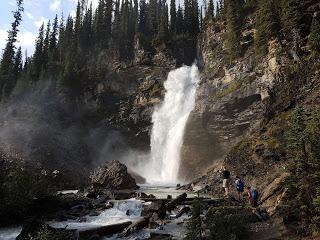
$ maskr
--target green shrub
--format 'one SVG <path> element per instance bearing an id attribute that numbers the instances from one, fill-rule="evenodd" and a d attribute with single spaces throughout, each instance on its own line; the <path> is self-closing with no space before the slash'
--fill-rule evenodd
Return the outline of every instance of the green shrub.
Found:
<path id="1" fill-rule="evenodd" d="M 248 230 L 247 232 L 246 224 L 249 220 L 248 215 L 241 211 L 230 212 L 228 208 L 222 208 L 219 210 L 214 212 L 210 212 L 207 216 L 207 226 L 210 232 L 210 239 L 215 240 L 238 240 L 247 239 L 248 235 Z"/>
<path id="2" fill-rule="evenodd" d="M 204 228 L 203 219 L 202 221 L 201 215 L 204 209 L 205 209 L 205 205 L 202 203 L 200 199 L 198 199 L 193 202 L 192 207 L 191 216 L 189 220 L 188 219 L 187 227 L 188 231 L 185 238 L 187 240 L 191 240 L 202 239 L 203 234 L 205 229 Z"/>
<path id="3" fill-rule="evenodd" d="M 9 166 L 1 166 L 0 171 L 0 218 L 5 219 L 9 224 L 12 223 L 23 220 L 24 218 L 28 216 L 29 207 L 33 202 L 36 199 L 44 198 L 52 193 L 53 189 L 51 187 L 52 179 L 43 172 L 39 170 L 32 170 L 23 168 L 18 166 L 11 165 Z"/>

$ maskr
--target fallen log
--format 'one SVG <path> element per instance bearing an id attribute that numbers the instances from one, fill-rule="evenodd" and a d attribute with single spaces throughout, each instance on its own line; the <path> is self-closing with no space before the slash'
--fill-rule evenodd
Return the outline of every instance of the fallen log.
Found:
<path id="1" fill-rule="evenodd" d="M 149 220 L 148 218 L 144 218 L 142 219 L 137 221 L 133 223 L 123 230 L 123 232 L 118 236 L 122 238 L 124 237 L 126 237 L 128 236 L 136 231 L 140 230 L 148 226 Z"/>
<path id="2" fill-rule="evenodd" d="M 133 223 L 131 221 L 127 221 L 122 223 L 105 226 L 101 226 L 78 230 L 78 232 L 79 240 L 85 240 L 89 239 L 93 235 L 102 237 L 103 236 L 112 235 L 121 232 Z"/>
<path id="3" fill-rule="evenodd" d="M 183 207 L 183 208 L 179 210 L 175 217 L 175 218 L 179 218 L 180 217 L 184 214 L 189 213 L 191 211 L 190 207 Z"/>
<path id="4" fill-rule="evenodd" d="M 177 205 L 187 199 L 187 193 L 184 193 L 178 196 L 173 200 L 172 200 L 166 204 L 166 208 L 168 212 L 169 210 L 169 212 L 173 210 L 176 206 Z"/>

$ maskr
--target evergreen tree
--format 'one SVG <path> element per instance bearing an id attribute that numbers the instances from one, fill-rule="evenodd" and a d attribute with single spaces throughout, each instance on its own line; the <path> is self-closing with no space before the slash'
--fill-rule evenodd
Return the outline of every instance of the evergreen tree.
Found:
<path id="1" fill-rule="evenodd" d="M 106 46 L 107 46 L 111 38 L 111 33 L 112 27 L 111 29 L 112 23 L 112 19 L 113 5 L 113 1 L 111 0 L 106 0 L 105 5 L 104 22 L 105 23 L 104 26 L 106 28 L 105 32 L 106 36 L 105 35 Z M 133 23 L 134 25 L 136 24 L 134 23 Z"/>
<path id="2" fill-rule="evenodd" d="M 287 152 L 288 158 L 293 162 L 290 166 L 290 175 L 287 179 L 288 193 L 288 204 L 290 205 L 291 213 L 298 219 L 304 222 L 310 221 L 315 207 L 317 210 L 317 200 L 318 198 L 316 192 L 317 184 L 313 184 L 320 181 L 319 175 L 320 173 L 319 162 L 320 158 L 319 149 L 317 149 L 319 146 L 318 140 L 314 140 L 319 138 L 319 111 L 317 111 L 317 117 L 312 120 L 308 119 L 305 111 L 301 107 L 297 107 L 292 114 L 290 122 L 290 128 L 286 135 L 287 139 Z"/>
<path id="3" fill-rule="evenodd" d="M 300 0 L 285 0 L 287 1 L 283 1 L 282 13 L 281 20 L 283 28 L 283 30 L 285 34 L 287 39 L 290 39 L 295 40 L 296 38 L 300 38 L 300 31 L 301 25 L 300 27 L 302 17 L 303 17 L 302 9 L 302 5 Z"/>
<path id="4" fill-rule="evenodd" d="M 61 64 L 64 57 L 63 50 L 65 38 L 64 40 L 64 33 L 65 29 L 64 20 L 63 14 L 62 13 L 59 25 L 59 29 L 58 40 L 57 44 L 59 59 L 59 61 Z"/>
<path id="5" fill-rule="evenodd" d="M 74 26 L 73 19 L 70 15 L 67 20 L 65 30 L 63 34 L 63 44 L 62 48 L 65 53 L 63 54 L 67 55 L 71 50 L 71 48 L 74 44 L 73 39 L 74 39 L 74 35 L 73 26 Z"/>
<path id="6" fill-rule="evenodd" d="M 13 71 L 16 81 L 20 76 L 20 75 L 22 72 L 23 63 L 22 60 L 22 54 L 21 47 L 19 47 L 15 55 L 14 60 L 14 67 Z"/>
<path id="7" fill-rule="evenodd" d="M 185 26 L 184 23 L 184 17 L 182 8 L 179 4 L 177 12 L 177 30 L 176 28 L 177 35 L 179 35 L 183 34 L 185 30 L 184 27 Z"/>
<path id="8" fill-rule="evenodd" d="M 83 21 L 83 25 L 81 29 L 80 38 L 80 46 L 82 50 L 87 51 L 89 50 L 92 45 L 93 40 L 92 22 L 92 4 L 91 2 L 89 9 L 86 10 Z"/>
<path id="9" fill-rule="evenodd" d="M 227 52 L 230 57 L 231 61 L 232 60 L 240 56 L 241 52 L 242 51 L 240 42 L 241 28 L 241 21 L 242 23 L 241 14 L 241 7 L 242 7 L 238 0 L 226 0 L 225 6 L 226 8 L 226 18 L 227 22 L 225 44 Z"/>
<path id="10" fill-rule="evenodd" d="M 204 207 L 199 198 L 198 199 L 194 201 L 192 207 L 191 216 L 189 220 L 188 219 L 187 227 L 188 231 L 186 235 L 185 240 L 201 240 L 203 235 L 204 227 L 203 223 L 202 222 L 201 215 L 204 208 Z"/>
<path id="11" fill-rule="evenodd" d="M 145 0 L 140 0 L 140 10 L 139 17 L 138 32 L 146 36 L 148 35 L 148 31 L 147 12 L 147 4 Z"/>
<path id="12" fill-rule="evenodd" d="M 148 14 L 149 14 L 148 18 L 150 26 L 150 29 L 149 27 L 152 36 L 155 36 L 158 32 L 158 7 L 157 0 L 150 0 L 149 3 L 149 9 Z"/>
<path id="13" fill-rule="evenodd" d="M 42 61 L 43 59 L 43 67 L 46 68 L 49 60 L 49 50 L 50 38 L 51 26 L 50 19 L 47 24 L 43 46 L 43 56 Z"/>
<path id="14" fill-rule="evenodd" d="M 107 48 L 107 44 L 108 44 L 107 40 L 108 34 L 108 29 L 106 19 L 106 4 L 105 0 L 99 0 L 99 3 L 96 12 L 94 22 L 95 44 L 96 42 L 97 47 L 100 48 L 104 49 Z"/>
<path id="15" fill-rule="evenodd" d="M 221 10 L 220 9 L 220 5 L 217 1 L 216 3 L 216 16 L 219 17 L 220 17 Z"/>
<path id="16" fill-rule="evenodd" d="M 81 6 L 79 0 L 78 0 L 76 14 L 75 22 L 74 27 L 74 35 L 73 46 L 74 44 L 75 48 L 78 48 L 80 44 L 80 34 L 82 21 L 81 16 L 82 11 L 81 10 Z"/>
<path id="17" fill-rule="evenodd" d="M 168 9 L 167 5 L 164 0 L 161 4 L 160 9 L 160 19 L 159 23 L 158 38 L 161 41 L 166 41 L 168 36 Z"/>
<path id="18" fill-rule="evenodd" d="M 214 16 L 214 2 L 213 0 L 209 0 L 208 6 L 207 9 L 206 17 L 209 19 L 212 19 Z"/>
<path id="19" fill-rule="evenodd" d="M 114 20 L 112 26 L 112 32 L 113 42 L 115 43 L 119 43 L 120 39 L 120 23 L 121 19 L 120 14 L 120 0 L 116 0 L 115 5 L 114 16 Z"/>
<path id="20" fill-rule="evenodd" d="M 57 44 L 58 30 L 58 18 L 56 14 L 53 24 L 52 29 L 52 31 L 50 36 L 49 45 L 49 57 L 50 61 L 57 61 L 58 57 Z"/>
<path id="21" fill-rule="evenodd" d="M 175 0 L 171 0 L 170 5 L 170 30 L 171 34 L 175 34 L 176 32 L 177 24 L 177 20 L 176 5 Z"/>
<path id="22" fill-rule="evenodd" d="M 191 19 L 192 17 L 191 11 L 192 12 L 190 1 L 192 0 L 184 0 L 184 11 L 183 20 L 184 30 L 187 35 L 189 33 L 192 21 Z"/>
<path id="23" fill-rule="evenodd" d="M 278 36 L 280 22 L 278 13 L 274 0 L 270 0 L 266 1 L 260 1 L 257 12 L 256 20 L 256 24 L 255 29 L 256 27 L 255 37 L 254 42 L 255 40 L 255 49 L 256 53 L 260 55 L 264 55 L 267 53 L 268 49 L 268 44 L 269 40 Z"/>
<path id="24" fill-rule="evenodd" d="M 21 22 L 22 18 L 22 12 L 24 11 L 23 4 L 23 0 L 17 0 L 17 10 L 13 12 L 14 20 L 11 25 L 11 29 L 8 33 L 7 43 L 6 44 L 2 57 L 0 64 L 0 98 L 8 96 L 13 88 L 16 81 L 14 73 L 15 59 L 15 44 L 17 40 L 17 35 L 19 31 L 18 28 Z"/>
<path id="25" fill-rule="evenodd" d="M 134 10 L 132 16 L 133 20 L 134 32 L 138 32 L 138 28 L 139 24 L 138 26 L 139 12 L 139 7 L 138 0 L 134 0 Z"/>
<path id="26" fill-rule="evenodd" d="M 199 11 L 198 0 L 191 0 L 190 3 L 190 22 L 191 24 L 189 28 L 190 29 L 189 32 L 191 36 L 195 39 L 196 39 L 199 32 L 200 32 L 199 25 Z"/>
<path id="27" fill-rule="evenodd" d="M 42 68 L 43 60 L 43 54 L 44 36 L 44 24 L 42 24 L 39 30 L 39 33 L 37 38 L 36 41 L 35 51 L 33 57 L 33 68 L 32 75 L 34 79 L 37 79 L 39 76 Z"/>
<path id="28" fill-rule="evenodd" d="M 319 53 L 320 51 L 320 20 L 316 17 L 314 17 L 312 21 L 308 43 L 308 45 L 313 52 L 315 53 Z"/>

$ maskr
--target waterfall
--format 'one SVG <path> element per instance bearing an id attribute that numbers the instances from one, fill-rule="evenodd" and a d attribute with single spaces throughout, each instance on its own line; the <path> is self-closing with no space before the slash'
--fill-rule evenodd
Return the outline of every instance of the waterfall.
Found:
<path id="1" fill-rule="evenodd" d="M 166 92 L 164 100 L 160 105 L 155 107 L 152 119 L 153 127 L 151 137 L 151 153 L 149 161 L 145 166 L 143 175 L 144 175 L 149 183 L 158 184 L 176 184 L 178 181 L 178 175 L 180 164 L 180 153 L 183 142 L 185 127 L 190 113 L 193 109 L 195 104 L 195 96 L 197 85 L 199 81 L 199 72 L 197 66 L 193 65 L 192 67 L 184 66 L 170 72 L 164 85 Z"/>

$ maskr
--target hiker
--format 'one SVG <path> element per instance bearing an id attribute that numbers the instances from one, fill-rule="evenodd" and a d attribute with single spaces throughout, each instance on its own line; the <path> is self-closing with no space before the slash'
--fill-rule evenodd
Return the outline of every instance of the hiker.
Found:
<path id="1" fill-rule="evenodd" d="M 246 190 L 247 190 L 247 191 L 249 202 L 252 208 L 252 209 L 254 213 L 258 204 L 258 191 L 256 189 L 252 188 L 249 185 Z"/>
<path id="2" fill-rule="evenodd" d="M 222 173 L 223 179 L 223 181 L 222 186 L 224 190 L 225 196 L 226 197 L 230 196 L 229 195 L 230 181 L 230 173 L 224 166 L 223 169 Z"/>
<path id="3" fill-rule="evenodd" d="M 225 166 L 224 166 L 222 170 L 222 175 L 223 179 L 229 179 L 230 177 L 230 171 L 227 170 Z"/>
<path id="4" fill-rule="evenodd" d="M 236 187 L 238 194 L 239 200 L 240 202 L 243 196 L 244 188 L 244 183 L 239 176 L 236 176 L 236 182 L 235 180 Z"/>

